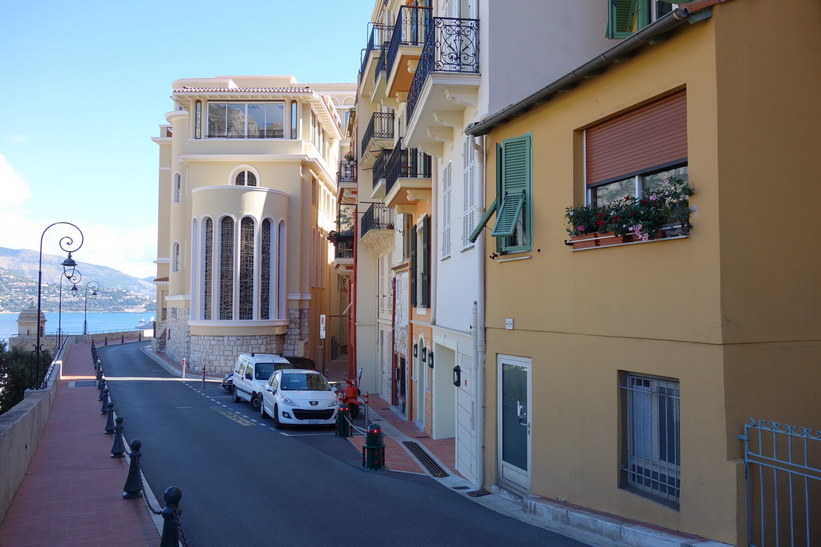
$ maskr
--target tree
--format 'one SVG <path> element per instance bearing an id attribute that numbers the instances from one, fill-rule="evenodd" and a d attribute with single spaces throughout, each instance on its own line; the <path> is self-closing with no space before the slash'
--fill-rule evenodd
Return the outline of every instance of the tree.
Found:
<path id="1" fill-rule="evenodd" d="M 32 353 L 21 348 L 15 347 L 8 351 L 6 342 L 0 340 L 0 414 L 5 413 L 23 400 L 26 389 L 32 385 L 33 358 Z M 41 356 L 44 363 L 51 363 L 51 356 L 48 351 L 42 351 Z M 48 365 L 41 366 L 41 374 L 45 374 Z"/>

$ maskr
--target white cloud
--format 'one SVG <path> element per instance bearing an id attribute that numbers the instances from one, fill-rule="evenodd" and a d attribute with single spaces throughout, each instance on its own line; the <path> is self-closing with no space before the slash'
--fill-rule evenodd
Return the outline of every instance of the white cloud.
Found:
<path id="1" fill-rule="evenodd" d="M 82 228 L 85 239 L 83 246 L 76 254 L 75 258 L 78 263 L 89 263 L 113 268 L 132 276 L 140 278 L 156 275 L 156 266 L 153 262 L 156 256 L 157 227 L 155 225 L 130 229 L 100 225 L 90 225 L 84 224 Z M 78 270 L 82 271 L 82 266 L 78 266 Z"/>
<path id="2" fill-rule="evenodd" d="M 3 198 L 0 202 L 0 210 L 12 210 L 16 209 L 26 201 L 31 195 L 30 189 L 22 177 L 6 159 L 1 153 L 0 156 L 0 194 Z"/>
<path id="3" fill-rule="evenodd" d="M 25 136 L 21 134 L 14 134 L 16 135 L 6 136 L 5 138 L 6 140 L 14 142 L 26 142 L 27 140 Z"/>

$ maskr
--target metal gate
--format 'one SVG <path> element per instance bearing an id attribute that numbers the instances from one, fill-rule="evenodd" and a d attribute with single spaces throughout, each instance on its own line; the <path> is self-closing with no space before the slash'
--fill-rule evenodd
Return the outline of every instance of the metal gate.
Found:
<path id="1" fill-rule="evenodd" d="M 747 509 L 748 545 L 754 547 L 777 546 L 821 546 L 821 431 L 766 421 L 751 420 L 744 427 L 744 433 L 738 437 L 744 442 L 744 455 L 747 483 Z"/>

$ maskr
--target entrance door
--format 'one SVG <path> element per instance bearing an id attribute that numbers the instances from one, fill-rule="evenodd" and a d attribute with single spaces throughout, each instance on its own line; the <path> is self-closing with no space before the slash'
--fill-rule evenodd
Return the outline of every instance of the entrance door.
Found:
<path id="1" fill-rule="evenodd" d="M 499 468 L 501 477 L 504 481 L 520 488 L 525 492 L 530 492 L 531 447 L 530 360 L 517 357 L 498 356 L 498 395 L 499 404 L 498 413 L 499 433 L 498 450 Z"/>

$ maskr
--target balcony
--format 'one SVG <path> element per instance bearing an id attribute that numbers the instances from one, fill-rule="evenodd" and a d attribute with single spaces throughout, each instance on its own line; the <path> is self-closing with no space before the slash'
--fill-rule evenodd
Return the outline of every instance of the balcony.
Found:
<path id="1" fill-rule="evenodd" d="M 374 73 L 377 69 L 377 65 L 381 56 L 381 51 L 384 43 L 390 42 L 391 38 L 392 26 L 387 24 L 369 23 L 371 26 L 368 43 L 366 48 L 362 50 L 362 55 L 359 79 L 360 94 L 366 96 L 372 93 L 372 87 L 374 80 Z"/>
<path id="2" fill-rule="evenodd" d="M 360 224 L 360 244 L 368 248 L 374 255 L 379 256 L 383 255 L 393 249 L 395 244 L 395 233 L 394 229 L 395 221 L 395 210 L 383 204 L 379 203 L 373 203 L 363 215 Z"/>
<path id="3" fill-rule="evenodd" d="M 372 166 L 379 152 L 387 146 L 393 146 L 394 130 L 394 112 L 376 112 L 372 116 L 368 126 L 364 133 L 361 143 L 361 162 L 363 166 L 367 168 Z"/>
<path id="4" fill-rule="evenodd" d="M 385 202 L 390 208 L 399 205 L 409 205 L 420 200 L 430 200 L 431 190 L 431 179 L 432 157 L 418 149 L 401 149 L 402 140 L 392 152 L 388 160 L 385 178 L 385 189 L 386 195 Z"/>
<path id="5" fill-rule="evenodd" d="M 431 7 L 401 6 L 386 53 L 383 48 L 384 67 L 386 82 L 386 94 L 388 98 L 394 99 L 398 102 L 404 101 L 410 88 L 413 76 L 418 64 L 419 60 L 431 22 Z"/>
<path id="6" fill-rule="evenodd" d="M 348 160 L 344 160 L 339 162 L 339 170 L 337 174 L 338 201 L 342 203 L 355 203 L 357 194 L 357 165 L 356 161 Z"/>
<path id="7" fill-rule="evenodd" d="M 353 270 L 354 254 L 354 248 L 353 235 L 349 236 L 340 236 L 334 243 L 334 251 L 335 249 L 334 260 L 332 266 L 336 269 Z"/>
<path id="8" fill-rule="evenodd" d="M 371 199 L 383 199 L 385 196 L 385 184 L 387 169 L 387 162 L 393 150 L 385 149 L 380 151 L 379 155 L 377 156 L 372 169 L 373 187 L 371 194 Z"/>
<path id="9" fill-rule="evenodd" d="M 405 138 L 409 147 L 421 148 L 430 154 L 442 156 L 444 143 L 453 143 L 454 130 L 461 131 L 464 127 L 464 109 L 477 106 L 478 89 L 480 82 L 479 51 L 479 20 L 473 19 L 433 18 L 407 97 L 407 133 Z"/>

